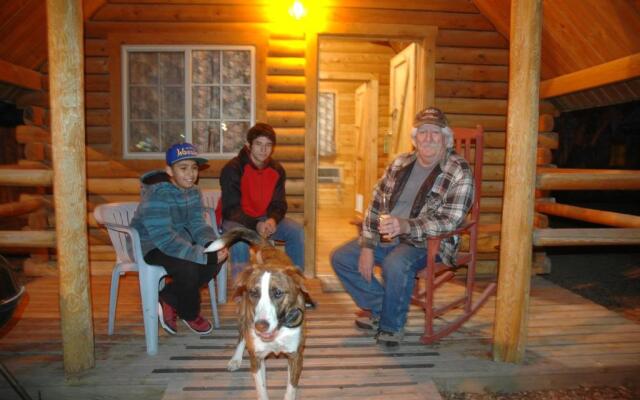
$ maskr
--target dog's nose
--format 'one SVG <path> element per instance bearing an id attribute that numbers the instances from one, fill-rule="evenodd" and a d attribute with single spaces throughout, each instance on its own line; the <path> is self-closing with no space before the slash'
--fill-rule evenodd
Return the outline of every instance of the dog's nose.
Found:
<path id="1" fill-rule="evenodd" d="M 256 330 L 259 332 L 263 333 L 267 331 L 269 328 L 269 322 L 265 320 L 257 320 L 254 325 Z"/>

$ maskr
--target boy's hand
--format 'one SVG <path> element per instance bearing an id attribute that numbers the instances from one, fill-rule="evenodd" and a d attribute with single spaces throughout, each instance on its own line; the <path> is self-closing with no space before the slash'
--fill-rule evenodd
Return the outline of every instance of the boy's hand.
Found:
<path id="1" fill-rule="evenodd" d="M 267 238 L 273 234 L 275 232 L 276 228 L 276 224 L 274 219 L 272 218 L 267 219 L 267 220 L 259 222 L 258 223 L 256 227 L 257 232 L 262 236 L 262 237 Z"/>

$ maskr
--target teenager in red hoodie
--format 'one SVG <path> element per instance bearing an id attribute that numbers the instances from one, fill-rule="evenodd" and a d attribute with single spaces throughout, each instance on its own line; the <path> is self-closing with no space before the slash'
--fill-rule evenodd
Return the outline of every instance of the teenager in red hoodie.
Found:
<path id="1" fill-rule="evenodd" d="M 262 237 L 285 242 L 285 252 L 299 269 L 304 270 L 304 241 L 303 228 L 298 222 L 286 217 L 287 207 L 285 188 L 286 174 L 281 164 L 271 158 L 276 141 L 275 131 L 269 124 L 257 123 L 247 132 L 247 141 L 237 156 L 229 161 L 222 169 L 220 180 L 222 193 L 221 200 L 222 229 L 226 231 L 238 226 L 242 226 L 256 230 Z M 230 248 L 233 279 L 249 262 L 249 246 L 243 242 L 238 242 Z"/>

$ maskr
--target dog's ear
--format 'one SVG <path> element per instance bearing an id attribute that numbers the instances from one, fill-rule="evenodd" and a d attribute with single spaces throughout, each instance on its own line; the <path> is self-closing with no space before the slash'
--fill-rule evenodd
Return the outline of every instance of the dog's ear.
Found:
<path id="1" fill-rule="evenodd" d="M 233 298 L 237 298 L 243 296 L 247 289 L 247 284 L 249 277 L 253 271 L 253 265 L 247 265 L 244 270 L 240 272 L 240 273 L 236 278 L 234 285 L 234 289 Z"/>
<path id="2" fill-rule="evenodd" d="M 298 268 L 291 266 L 293 267 L 287 267 L 285 270 L 286 274 L 293 280 L 300 289 L 303 292 L 309 296 L 309 292 L 305 286 L 304 282 L 305 278 L 302 272 Z"/>

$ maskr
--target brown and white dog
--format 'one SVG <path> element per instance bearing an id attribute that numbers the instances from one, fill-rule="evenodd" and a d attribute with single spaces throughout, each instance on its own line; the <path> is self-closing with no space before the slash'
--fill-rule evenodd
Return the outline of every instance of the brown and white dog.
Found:
<path id="1" fill-rule="evenodd" d="M 239 341 L 233 356 L 228 364 L 228 370 L 233 371 L 240 367 L 245 347 L 249 355 L 251 371 L 254 379 L 259 400 L 268 400 L 265 358 L 271 354 L 284 354 L 288 359 L 288 381 L 284 400 L 295 400 L 303 363 L 303 353 L 305 340 L 304 321 L 305 298 L 308 294 L 303 284 L 304 276 L 292 263 L 288 256 L 261 238 L 255 231 L 243 228 L 237 228 L 227 232 L 219 239 L 208 247 L 207 251 L 215 251 L 223 246 L 228 247 L 237 240 L 246 241 L 253 245 L 255 252 L 255 261 L 237 277 L 235 296 L 240 297 L 239 312 Z"/>

